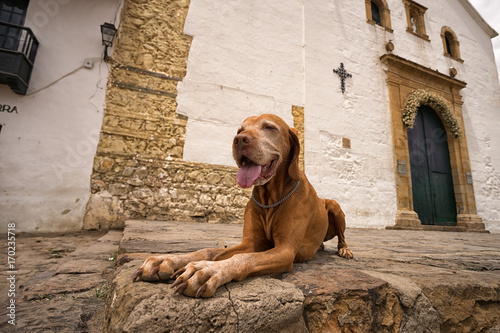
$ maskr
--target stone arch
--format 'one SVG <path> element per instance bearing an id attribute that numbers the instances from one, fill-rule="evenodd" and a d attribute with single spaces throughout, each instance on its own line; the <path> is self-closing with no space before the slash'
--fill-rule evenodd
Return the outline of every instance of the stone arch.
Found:
<path id="1" fill-rule="evenodd" d="M 456 138 L 460 138 L 461 130 L 459 123 L 447 103 L 443 98 L 436 94 L 423 89 L 417 89 L 408 94 L 402 112 L 402 120 L 404 124 L 410 128 L 413 128 L 419 107 L 423 105 L 426 105 L 434 109 L 446 125 L 447 129 L 451 131 Z"/>
<path id="2" fill-rule="evenodd" d="M 443 44 L 444 55 L 453 59 L 460 62 L 463 62 L 460 55 L 460 45 L 457 37 L 454 31 L 450 28 L 444 25 L 441 30 L 441 36 Z"/>

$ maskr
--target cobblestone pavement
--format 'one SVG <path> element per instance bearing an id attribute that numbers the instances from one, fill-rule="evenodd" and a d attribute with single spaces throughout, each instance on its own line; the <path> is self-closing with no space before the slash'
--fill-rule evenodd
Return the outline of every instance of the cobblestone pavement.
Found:
<path id="1" fill-rule="evenodd" d="M 1 284 L 0 303 L 1 307 L 0 332 L 101 332 L 104 306 L 107 295 L 107 283 L 111 276 L 122 232 L 117 230 L 108 232 L 86 232 L 55 234 L 32 234 L 16 235 L 15 244 L 15 272 L 14 276 L 8 271 L 7 240 L 0 243 L 3 267 L 0 273 Z M 13 295 L 11 282 L 15 284 L 15 295 Z M 14 299 L 15 309 L 11 304 Z"/>
<path id="2" fill-rule="evenodd" d="M 396 295 L 402 305 L 400 316 L 408 329 L 412 323 L 418 328 L 425 322 L 436 325 L 437 331 L 450 332 L 459 327 L 465 332 L 479 323 L 490 332 L 500 331 L 500 234 L 358 229 L 347 229 L 347 241 L 355 256 L 354 260 L 344 260 L 336 255 L 336 241 L 326 242 L 326 249 L 309 262 L 295 265 L 293 273 L 284 274 L 279 280 L 291 282 L 305 293 L 304 317 L 309 331 L 321 331 L 323 322 L 310 319 L 319 314 L 305 306 L 314 300 L 320 304 L 324 296 L 343 295 L 345 304 L 352 307 L 366 292 L 368 304 L 377 292 L 383 296 L 372 307 L 388 304 L 384 293 L 388 290 Z M 157 288 L 171 292 L 168 284 L 131 283 L 129 274 L 137 267 L 148 252 L 183 252 L 205 247 L 231 246 L 239 243 L 242 225 L 221 225 L 173 222 L 130 221 L 124 233 L 120 231 L 55 234 L 22 235 L 16 237 L 15 297 L 9 297 L 10 274 L 6 268 L 0 271 L 1 286 L 0 297 L 0 332 L 101 332 L 104 327 L 105 302 L 108 295 L 127 287 L 136 299 L 144 299 Z M 139 258 L 120 268 L 124 273 L 115 273 L 114 291 L 109 287 L 121 239 L 122 263 Z M 175 301 L 182 305 L 193 302 L 202 310 L 210 301 L 189 299 L 179 296 L 165 298 L 164 302 Z M 227 290 L 240 289 L 244 299 L 255 283 L 251 279 L 238 283 L 231 283 Z M 416 295 L 419 300 L 424 293 L 430 308 L 421 308 L 406 301 Z M 116 307 L 108 316 L 123 314 L 125 321 L 135 309 L 120 310 L 122 305 L 117 301 Z M 0 243 L 3 267 L 7 266 L 7 240 Z M 426 310 L 438 315 L 433 322 L 427 316 L 415 317 L 413 312 Z M 8 323 L 12 311 L 8 307 L 11 299 L 15 300 L 15 327 Z M 273 283 L 272 292 L 282 292 L 271 277 L 263 277 L 259 282 Z M 367 314 L 357 316 L 353 310 L 350 321 L 364 323 Z M 326 283 L 321 278 L 326 272 L 332 276 Z M 374 281 L 378 282 L 375 289 L 365 283 Z M 145 311 L 144 318 L 154 315 L 151 311 Z M 120 275 L 124 276 L 123 286 L 119 287 Z M 357 282 L 352 276 L 365 277 Z M 190 316 L 188 310 L 184 319 L 188 320 Z M 342 312 L 342 323 L 347 322 Z M 457 302 L 449 303 L 452 298 Z"/>

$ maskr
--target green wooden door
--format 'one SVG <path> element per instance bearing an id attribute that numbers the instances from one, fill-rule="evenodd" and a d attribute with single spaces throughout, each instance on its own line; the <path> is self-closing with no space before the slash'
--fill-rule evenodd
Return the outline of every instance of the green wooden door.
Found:
<path id="1" fill-rule="evenodd" d="M 414 128 L 408 130 L 408 139 L 414 208 L 423 224 L 432 225 L 456 225 L 456 204 L 453 186 L 453 180 L 451 171 L 450 158 L 445 128 L 436 113 L 429 106 L 421 106 L 418 111 Z"/>

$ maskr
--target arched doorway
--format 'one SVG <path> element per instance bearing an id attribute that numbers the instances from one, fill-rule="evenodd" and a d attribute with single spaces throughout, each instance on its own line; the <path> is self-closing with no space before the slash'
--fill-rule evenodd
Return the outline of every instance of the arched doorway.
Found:
<path id="1" fill-rule="evenodd" d="M 455 210 L 459 213 L 456 217 L 458 230 L 485 230 L 481 217 L 477 215 L 473 183 L 467 176 L 471 174 L 471 167 L 462 110 L 463 101 L 460 92 L 467 83 L 393 54 L 385 54 L 380 58 L 382 63 L 387 66 L 386 70 L 393 145 L 395 181 L 397 199 L 396 203 L 397 207 L 394 226 L 387 226 L 394 229 L 422 229 L 422 224 L 414 207 L 412 178 L 407 166 L 411 166 L 408 139 L 409 127 L 413 127 L 413 115 L 418 113 L 419 106 L 424 105 L 431 106 L 445 123 L 451 168 L 453 173 L 454 197 L 456 204 Z M 429 226 L 431 230 L 446 228 Z M 455 224 L 449 222 L 445 224 Z"/>
<path id="2" fill-rule="evenodd" d="M 418 215 L 422 224 L 429 225 L 457 225 L 457 213 L 455 196 L 446 131 L 440 119 L 433 109 L 423 104 L 418 109 L 414 127 L 408 130 L 408 144 L 410 159 L 411 178 L 414 210 Z"/>

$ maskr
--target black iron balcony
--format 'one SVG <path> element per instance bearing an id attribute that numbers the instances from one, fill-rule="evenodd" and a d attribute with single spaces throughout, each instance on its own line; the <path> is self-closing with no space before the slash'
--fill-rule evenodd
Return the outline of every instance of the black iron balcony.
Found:
<path id="1" fill-rule="evenodd" d="M 0 22 L 0 84 L 7 84 L 17 94 L 25 95 L 27 91 L 39 43 L 35 36 L 30 28 L 25 27 L 5 22 Z"/>

